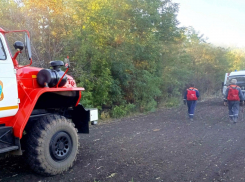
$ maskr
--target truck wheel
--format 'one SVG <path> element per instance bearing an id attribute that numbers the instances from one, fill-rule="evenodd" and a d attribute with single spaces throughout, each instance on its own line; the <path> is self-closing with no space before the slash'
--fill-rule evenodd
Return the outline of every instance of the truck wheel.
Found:
<path id="1" fill-rule="evenodd" d="M 50 176 L 62 173 L 72 167 L 77 155 L 79 145 L 77 131 L 74 127 L 73 123 L 69 122 L 65 117 L 58 115 L 47 115 L 42 117 L 34 123 L 32 128 L 27 132 L 26 149 L 25 154 L 28 163 L 33 170 L 38 173 L 43 175 Z"/>

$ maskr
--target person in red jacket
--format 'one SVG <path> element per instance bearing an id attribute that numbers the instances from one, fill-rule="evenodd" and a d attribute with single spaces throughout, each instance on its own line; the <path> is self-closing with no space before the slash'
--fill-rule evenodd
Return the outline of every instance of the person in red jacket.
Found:
<path id="1" fill-rule="evenodd" d="M 227 88 L 225 94 L 225 98 L 224 102 L 226 106 L 228 102 L 229 115 L 230 121 L 236 123 L 238 118 L 239 112 L 240 103 L 241 101 L 243 105 L 244 104 L 244 100 L 242 92 L 240 87 L 235 84 L 237 84 L 237 80 L 236 79 L 232 79 L 230 82 L 230 84 Z"/>
<path id="2" fill-rule="evenodd" d="M 200 95 L 198 89 L 194 88 L 194 84 L 190 84 L 190 88 L 187 89 L 184 95 L 184 100 L 183 98 L 184 104 L 187 104 L 188 108 L 188 114 L 191 121 L 193 121 L 194 114 L 196 105 L 198 98 Z"/>

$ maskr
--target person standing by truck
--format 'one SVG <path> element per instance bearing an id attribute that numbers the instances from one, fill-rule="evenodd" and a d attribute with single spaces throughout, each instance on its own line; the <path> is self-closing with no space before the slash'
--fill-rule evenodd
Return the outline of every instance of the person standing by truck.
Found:
<path id="1" fill-rule="evenodd" d="M 236 79 L 232 79 L 230 82 L 230 84 L 227 88 L 225 94 L 225 98 L 224 102 L 226 106 L 228 102 L 229 117 L 231 122 L 232 122 L 236 123 L 238 119 L 239 111 L 240 102 L 242 102 L 242 104 L 244 104 L 244 100 L 242 92 L 240 87 L 235 84 L 237 84 L 237 80 Z"/>
<path id="2" fill-rule="evenodd" d="M 194 84 L 190 84 L 190 88 L 189 88 L 185 91 L 184 98 L 183 100 L 185 105 L 187 104 L 188 110 L 188 115 L 191 121 L 193 121 L 194 114 L 196 105 L 198 98 L 200 95 L 198 89 L 194 88 Z"/>

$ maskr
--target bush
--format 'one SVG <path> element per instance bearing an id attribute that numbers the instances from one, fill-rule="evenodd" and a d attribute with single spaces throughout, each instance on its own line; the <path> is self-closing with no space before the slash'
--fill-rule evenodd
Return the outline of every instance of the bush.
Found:
<path id="1" fill-rule="evenodd" d="M 164 106 L 168 107 L 171 108 L 169 107 L 174 107 L 178 106 L 180 102 L 179 100 L 180 99 L 175 97 L 171 97 L 165 100 L 167 101 L 164 103 Z"/>
<path id="2" fill-rule="evenodd" d="M 112 112 L 111 110 L 112 117 L 117 118 L 119 118 L 125 116 L 131 112 L 134 111 L 135 105 L 133 104 L 129 104 L 125 105 L 117 106 L 113 107 Z"/>
<path id="3" fill-rule="evenodd" d="M 102 120 L 110 119 L 110 115 L 109 112 L 103 111 L 102 110 L 100 117 Z"/>

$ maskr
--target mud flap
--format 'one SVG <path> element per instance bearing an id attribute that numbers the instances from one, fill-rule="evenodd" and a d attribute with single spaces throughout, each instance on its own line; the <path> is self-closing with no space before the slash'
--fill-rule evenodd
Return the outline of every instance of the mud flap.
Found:
<path id="1" fill-rule="evenodd" d="M 78 133 L 87 133 L 88 135 L 89 131 L 89 125 L 90 115 L 90 111 L 85 110 L 83 106 L 79 104 L 79 105 L 73 108 L 72 115 L 72 120 L 75 125 L 75 126 L 78 130 Z"/>

